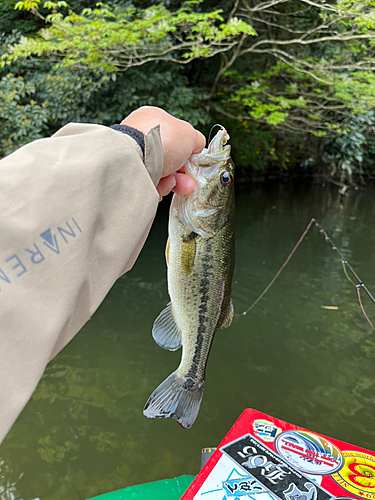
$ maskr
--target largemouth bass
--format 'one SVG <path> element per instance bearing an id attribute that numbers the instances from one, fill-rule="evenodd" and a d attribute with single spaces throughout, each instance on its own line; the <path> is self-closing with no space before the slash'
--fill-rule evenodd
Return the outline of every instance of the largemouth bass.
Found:
<path id="1" fill-rule="evenodd" d="M 202 153 L 192 156 L 185 167 L 185 172 L 194 180 L 196 185 L 193 193 L 187 196 L 174 195 L 171 204 L 169 222 L 169 238 L 167 244 L 166 255 L 168 267 L 168 284 L 171 301 L 154 322 L 152 333 L 157 344 L 168 350 L 177 350 L 182 344 L 182 357 L 179 367 L 150 396 L 144 408 L 144 415 L 149 418 L 174 418 L 182 427 L 190 428 L 198 414 L 203 395 L 206 364 L 215 331 L 230 326 L 233 316 L 233 304 L 231 298 L 231 286 L 234 264 L 234 168 L 230 155 L 230 146 L 226 144 L 229 136 L 223 127 Z"/>

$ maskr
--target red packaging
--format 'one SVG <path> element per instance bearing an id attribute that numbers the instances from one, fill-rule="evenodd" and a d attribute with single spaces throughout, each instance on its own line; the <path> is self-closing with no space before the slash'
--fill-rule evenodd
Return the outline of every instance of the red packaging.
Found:
<path id="1" fill-rule="evenodd" d="M 249 500 L 329 500 L 333 498 L 362 498 L 375 500 L 375 453 L 371 451 L 307 430 L 252 409 L 247 409 L 241 415 L 184 495 L 180 500 Z"/>

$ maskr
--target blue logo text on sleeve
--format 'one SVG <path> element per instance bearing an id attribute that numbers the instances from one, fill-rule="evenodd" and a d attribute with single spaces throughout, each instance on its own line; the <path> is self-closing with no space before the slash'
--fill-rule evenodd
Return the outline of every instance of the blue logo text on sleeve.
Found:
<path id="1" fill-rule="evenodd" d="M 7 256 L 0 261 L 0 292 L 4 291 L 6 287 L 16 282 L 23 275 L 33 269 L 35 265 L 39 265 L 54 254 L 59 255 L 64 252 L 66 246 L 84 232 L 73 217 L 59 226 L 54 230 L 48 229 L 42 232 L 37 239 L 25 248 Z"/>

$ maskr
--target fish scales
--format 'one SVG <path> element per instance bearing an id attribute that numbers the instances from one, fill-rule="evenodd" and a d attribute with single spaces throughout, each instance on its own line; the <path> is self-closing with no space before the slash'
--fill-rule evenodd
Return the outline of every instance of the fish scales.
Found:
<path id="1" fill-rule="evenodd" d="M 234 253 L 234 224 L 231 219 L 217 235 L 216 241 L 205 239 L 198 235 L 196 239 L 196 255 L 193 268 L 190 275 L 186 275 L 180 263 L 181 248 L 183 244 L 183 238 L 186 234 L 186 230 L 178 217 L 178 211 L 175 207 L 171 209 L 170 226 L 170 248 L 168 273 L 169 291 L 173 305 L 177 324 L 181 325 L 183 353 L 180 366 L 176 372 L 181 376 L 187 376 L 195 380 L 200 380 L 204 374 L 205 366 L 202 362 L 207 360 L 213 336 L 223 320 L 222 315 L 218 317 L 218 295 L 221 291 L 223 278 L 226 274 L 232 276 L 233 266 L 227 270 L 227 261 L 234 262 L 230 253 Z M 221 310 L 227 311 L 229 307 L 230 293 L 230 280 L 227 275 L 225 282 L 224 299 Z"/>
<path id="2" fill-rule="evenodd" d="M 144 414 L 150 418 L 173 418 L 185 428 L 190 428 L 197 416 L 203 394 L 206 364 L 215 332 L 219 329 L 230 325 L 233 317 L 233 305 L 231 299 L 231 286 L 234 264 L 234 188 L 233 184 L 234 168 L 230 156 L 230 146 L 224 146 L 229 136 L 223 127 L 203 153 L 193 156 L 186 166 L 186 173 L 194 179 L 196 186 L 193 195 L 183 196 L 174 195 L 171 205 L 169 223 L 169 239 L 167 244 L 168 286 L 171 302 L 155 321 L 153 328 L 153 338 L 162 347 L 174 351 L 182 345 L 182 355 L 179 367 L 151 395 L 144 408 Z"/>

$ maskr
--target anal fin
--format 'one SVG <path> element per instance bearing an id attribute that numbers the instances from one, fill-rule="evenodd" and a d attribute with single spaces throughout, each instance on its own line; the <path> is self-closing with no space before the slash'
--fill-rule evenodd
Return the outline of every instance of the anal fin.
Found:
<path id="1" fill-rule="evenodd" d="M 167 350 L 174 351 L 181 347 L 181 334 L 175 321 L 172 308 L 172 303 L 170 302 L 167 306 L 159 315 L 154 322 L 152 331 L 152 335 L 156 343 L 161 347 Z"/>

